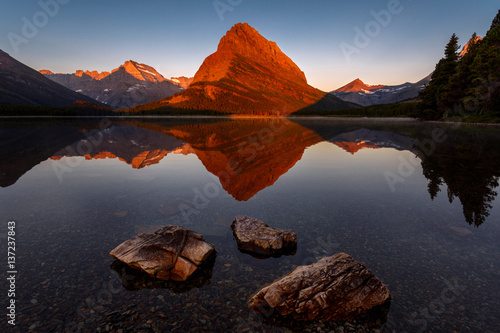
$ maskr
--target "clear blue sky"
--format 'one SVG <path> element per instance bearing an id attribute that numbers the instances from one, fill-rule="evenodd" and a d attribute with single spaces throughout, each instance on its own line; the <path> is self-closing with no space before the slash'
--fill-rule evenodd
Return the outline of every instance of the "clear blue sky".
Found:
<path id="1" fill-rule="evenodd" d="M 500 7 L 498 0 L 467 1 L 455 0 L 400 0 L 388 24 L 374 24 L 375 20 L 371 13 L 388 9 L 389 4 L 399 0 L 373 1 L 368 0 L 348 1 L 318 0 L 312 1 L 278 0 L 269 1 L 251 0 L 218 0 L 231 8 L 219 16 L 212 0 L 99 0 L 40 0 L 47 3 L 58 1 L 63 3 L 53 17 L 43 14 L 38 0 L 0 0 L 0 48 L 22 62 L 36 69 L 49 69 L 55 72 L 69 73 L 79 69 L 87 70 L 110 71 L 130 59 L 153 66 L 164 76 L 193 76 L 205 58 L 216 50 L 219 40 L 236 22 L 248 22 L 266 38 L 275 42 L 305 73 L 310 84 L 325 91 L 331 91 L 359 77 L 367 84 L 398 84 L 408 81 L 415 82 L 429 74 L 443 54 L 444 46 L 454 32 L 459 36 L 461 45 L 465 44 L 474 31 L 483 37 Z M 36 20 L 41 27 L 18 45 L 17 53 L 7 37 L 13 33 L 25 38 L 22 31 L 24 25 L 23 18 L 32 23 Z M 363 32 L 367 25 L 372 28 L 367 45 L 355 44 L 356 26 Z M 350 45 L 357 48 L 348 61 L 340 45 Z"/>

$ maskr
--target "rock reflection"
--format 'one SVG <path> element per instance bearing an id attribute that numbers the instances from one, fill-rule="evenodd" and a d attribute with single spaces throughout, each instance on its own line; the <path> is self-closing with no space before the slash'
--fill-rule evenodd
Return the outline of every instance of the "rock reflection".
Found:
<path id="1" fill-rule="evenodd" d="M 124 288 L 131 291 L 135 291 L 145 289 L 167 289 L 174 293 L 186 293 L 196 288 L 198 289 L 210 284 L 216 259 L 216 255 L 215 255 L 204 263 L 187 281 L 167 281 L 154 278 L 143 272 L 132 268 L 117 259 L 112 263 L 111 268 L 117 272 Z"/>
<path id="2" fill-rule="evenodd" d="M 347 321 L 329 322 L 321 322 L 319 328 L 323 330 L 335 332 L 339 331 L 339 326 L 349 328 L 350 331 L 366 332 L 368 328 L 371 331 L 380 331 L 388 321 L 388 317 L 391 305 L 391 301 L 387 301 L 382 305 L 374 308 L 362 315 L 352 318 Z M 265 314 L 258 315 L 266 326 L 267 325 L 278 328 L 285 328 L 294 331 L 303 331 L 309 327 L 315 321 L 298 321 L 292 318 L 282 316 L 276 310 Z"/>

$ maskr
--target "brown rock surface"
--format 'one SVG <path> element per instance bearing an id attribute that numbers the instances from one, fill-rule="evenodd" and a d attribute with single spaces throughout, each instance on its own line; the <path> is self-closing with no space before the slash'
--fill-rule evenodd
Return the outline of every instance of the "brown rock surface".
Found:
<path id="1" fill-rule="evenodd" d="M 363 314 L 384 304 L 391 299 L 391 293 L 373 273 L 363 265 L 357 262 L 350 256 L 344 253 L 339 253 L 330 257 L 324 258 L 311 265 L 298 267 L 287 275 L 257 292 L 249 301 L 249 307 L 256 313 L 267 313 L 271 307 L 284 317 L 291 317 L 297 320 L 347 320 Z"/>
<path id="2" fill-rule="evenodd" d="M 167 226 L 151 234 L 140 234 L 133 238 L 124 242 L 111 251 L 110 255 L 114 258 L 123 262 L 132 267 L 143 271 L 156 278 L 164 280 L 186 281 L 204 262 L 215 254 L 216 252 L 212 244 L 207 243 L 202 236 L 191 231 L 178 226 Z"/>
<path id="3" fill-rule="evenodd" d="M 238 245 L 238 248 L 243 251 L 265 256 L 270 256 L 278 254 L 293 252 L 296 248 L 297 244 L 297 235 L 292 230 L 282 230 L 270 227 L 262 221 L 254 218 L 244 216 L 240 216 L 235 218 L 231 226 Z"/>

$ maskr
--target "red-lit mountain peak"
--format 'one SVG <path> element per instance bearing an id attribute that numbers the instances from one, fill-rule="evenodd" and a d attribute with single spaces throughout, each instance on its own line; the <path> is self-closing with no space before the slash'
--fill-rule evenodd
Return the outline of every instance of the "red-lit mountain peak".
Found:
<path id="1" fill-rule="evenodd" d="M 386 86 L 384 85 L 367 85 L 362 81 L 358 78 L 357 79 L 340 88 L 334 91 L 339 92 L 358 92 L 363 91 L 365 92 L 383 88 Z"/>

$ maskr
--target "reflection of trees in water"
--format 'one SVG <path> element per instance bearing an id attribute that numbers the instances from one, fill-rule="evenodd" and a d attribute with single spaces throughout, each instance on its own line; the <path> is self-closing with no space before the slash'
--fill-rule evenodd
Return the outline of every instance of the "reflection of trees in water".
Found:
<path id="1" fill-rule="evenodd" d="M 485 222 L 490 213 L 491 204 L 497 195 L 495 188 L 499 186 L 500 168 L 500 151 L 499 146 L 500 140 L 487 136 L 483 132 L 465 131 L 455 131 L 447 133 L 449 138 L 443 143 L 437 145 L 435 151 L 431 154 L 426 155 L 420 153 L 424 175 L 429 181 L 428 190 L 432 199 L 436 198 L 443 184 L 447 184 L 447 194 L 450 204 L 456 197 L 461 201 L 465 218 L 468 223 L 478 226 Z"/>

